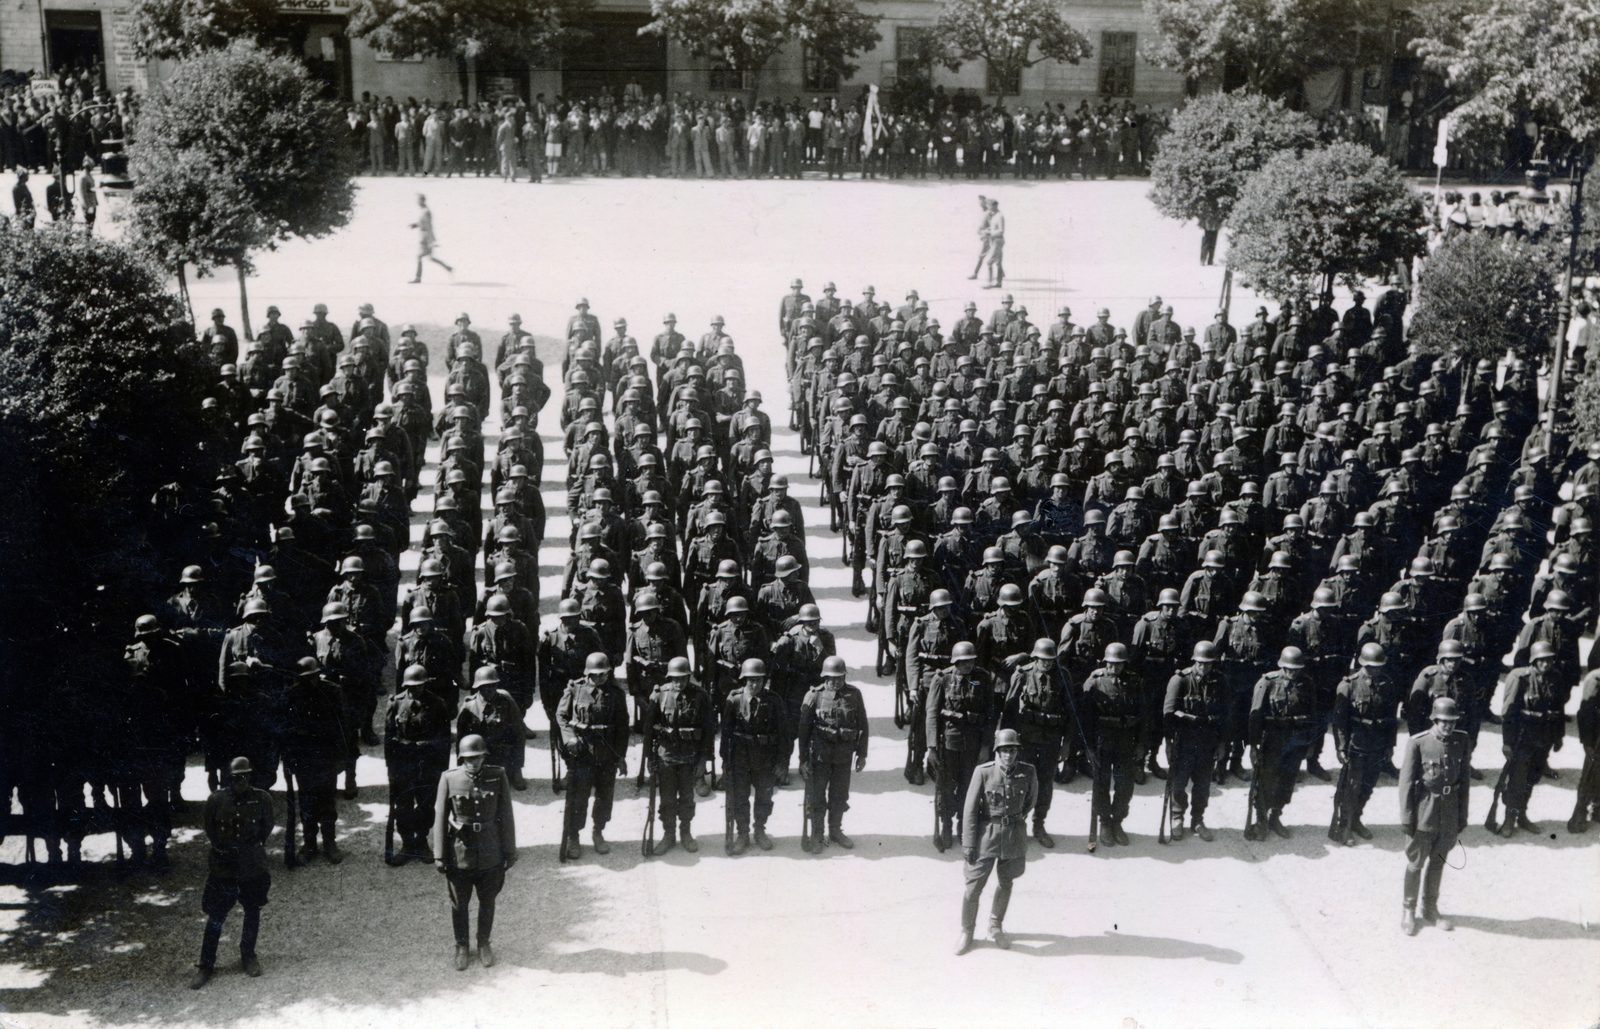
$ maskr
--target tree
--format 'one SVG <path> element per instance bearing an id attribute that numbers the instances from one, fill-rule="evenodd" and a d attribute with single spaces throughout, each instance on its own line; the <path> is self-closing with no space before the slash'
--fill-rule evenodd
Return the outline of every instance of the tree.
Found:
<path id="1" fill-rule="evenodd" d="M 1577 267 L 1583 245 L 1584 180 L 1600 138 L 1600 0 L 1484 0 L 1461 16 L 1459 24 L 1441 27 L 1438 19 L 1427 23 L 1435 33 L 1417 38 L 1412 45 L 1429 68 L 1443 74 L 1450 85 L 1468 98 L 1451 115 L 1453 121 L 1509 127 L 1526 118 L 1538 124 L 1555 146 L 1566 150 L 1574 181 L 1569 196 L 1568 250 L 1563 268 L 1552 381 L 1545 403 L 1554 406 L 1560 398 L 1572 271 Z"/>
<path id="2" fill-rule="evenodd" d="M 592 6 L 589 0 L 357 0 L 350 11 L 349 32 L 382 52 L 397 57 L 454 57 L 461 60 L 496 55 L 519 61 L 546 61 L 574 42 L 581 33 L 571 23 Z"/>
<path id="3" fill-rule="evenodd" d="M 355 155 L 342 144 L 343 120 L 337 105 L 319 98 L 320 85 L 296 59 L 270 54 L 249 41 L 236 41 L 224 49 L 204 52 L 178 63 L 171 77 L 147 96 L 139 114 L 129 155 L 133 177 L 133 237 L 164 264 L 181 272 L 182 261 L 194 262 L 202 269 L 226 262 L 238 271 L 245 333 L 250 334 L 246 278 L 250 270 L 249 252 L 297 237 L 318 239 L 349 223 L 354 193 Z"/>
<path id="4" fill-rule="evenodd" d="M 278 19 L 279 6 L 276 0 L 135 0 L 131 6 L 133 48 L 138 58 L 171 60 L 191 56 L 206 50 L 225 48 L 232 41 L 243 38 L 262 41 Z"/>
<path id="5" fill-rule="evenodd" d="M 1144 12 L 1157 29 L 1157 38 L 1145 47 L 1146 59 L 1162 67 L 1182 72 L 1192 84 L 1208 78 L 1221 78 L 1225 70 L 1234 69 L 1251 88 L 1275 97 L 1298 91 L 1306 74 L 1324 68 L 1358 66 L 1384 38 L 1387 9 L 1382 0 L 1144 0 Z"/>
<path id="6" fill-rule="evenodd" d="M 1150 200 L 1165 216 L 1182 221 L 1195 220 L 1211 239 L 1227 223 L 1240 191 L 1248 177 L 1273 156 L 1285 152 L 1303 152 L 1315 144 L 1315 126 L 1306 115 L 1289 110 L 1283 103 L 1250 90 L 1231 93 L 1214 93 L 1189 100 L 1173 118 L 1167 132 L 1161 137 L 1151 168 Z"/>
<path id="7" fill-rule="evenodd" d="M 1473 362 L 1483 358 L 1498 360 L 1508 351 L 1529 359 L 1544 351 L 1555 325 L 1556 284 L 1547 252 L 1511 239 L 1497 240 L 1483 233 L 1461 232 L 1444 241 L 1428 258 L 1418 279 L 1417 303 L 1408 337 L 1426 353 L 1459 355 Z"/>
<path id="8" fill-rule="evenodd" d="M 0 230 L 0 478 L 7 486 L 0 494 L 0 608 L 0 698 L 9 716 L 30 697 L 54 706 L 49 687 L 62 663 L 110 639 L 114 658 L 136 615 L 146 612 L 168 583 L 174 555 L 162 551 L 150 499 L 166 483 L 179 483 L 192 493 L 215 472 L 198 445 L 197 414 L 206 381 L 194 332 L 160 269 L 126 246 L 75 233 Z"/>
<path id="9" fill-rule="evenodd" d="M 882 38 L 876 27 L 877 17 L 861 13 L 852 0 L 651 0 L 652 21 L 639 32 L 667 36 L 701 58 L 720 60 L 730 68 L 753 76 L 788 43 L 797 39 L 809 46 L 821 67 L 846 79 L 855 73 L 857 66 L 849 62 L 852 57 L 875 46 Z"/>
<path id="10" fill-rule="evenodd" d="M 1001 82 L 1016 82 L 1023 70 L 1048 59 L 1076 65 L 1093 53 L 1088 37 L 1068 24 L 1053 0 L 944 0 L 934 34 L 934 57 L 954 72 L 966 61 L 984 60 L 991 75 Z"/>
<path id="11" fill-rule="evenodd" d="M 1340 143 L 1303 153 L 1285 152 L 1270 159 L 1247 180 L 1232 210 L 1228 265 L 1258 291 L 1281 299 L 1304 296 L 1327 289 L 1335 280 L 1356 289 L 1364 278 L 1379 275 L 1425 250 L 1421 232 L 1425 221 L 1420 197 L 1389 162 L 1356 144 Z"/>

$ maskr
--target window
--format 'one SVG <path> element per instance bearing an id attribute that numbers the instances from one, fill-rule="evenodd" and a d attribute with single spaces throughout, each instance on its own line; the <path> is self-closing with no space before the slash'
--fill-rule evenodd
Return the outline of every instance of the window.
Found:
<path id="1" fill-rule="evenodd" d="M 988 94 L 1000 96 L 1015 96 L 1020 94 L 1021 69 L 1014 69 L 1008 74 L 999 71 L 990 63 L 986 70 L 986 86 Z"/>
<path id="2" fill-rule="evenodd" d="M 750 91 L 754 85 L 754 77 L 747 72 L 741 72 L 732 68 L 724 60 L 717 60 L 710 69 L 709 88 L 714 91 Z"/>
<path id="3" fill-rule="evenodd" d="M 1102 32 L 1101 48 L 1100 85 L 1100 95 L 1114 97 L 1128 97 L 1134 94 L 1134 77 L 1136 54 L 1136 32 Z"/>
<path id="4" fill-rule="evenodd" d="M 837 69 L 827 67 L 813 48 L 807 45 L 803 52 L 805 90 L 812 93 L 823 92 L 837 92 L 839 88 L 839 75 Z"/>
<path id="5" fill-rule="evenodd" d="M 930 81 L 932 68 L 930 56 L 932 41 L 932 28 L 923 26 L 897 26 L 895 42 L 897 86 Z"/>

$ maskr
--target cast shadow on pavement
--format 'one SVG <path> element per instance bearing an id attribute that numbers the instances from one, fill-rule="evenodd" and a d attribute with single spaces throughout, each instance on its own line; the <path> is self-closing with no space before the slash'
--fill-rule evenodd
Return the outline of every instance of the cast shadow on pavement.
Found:
<path id="1" fill-rule="evenodd" d="M 515 962 L 526 967 L 537 968 L 560 974 L 573 973 L 598 973 L 615 976 L 666 971 L 687 971 L 702 975 L 717 975 L 727 969 L 728 963 L 722 959 L 699 953 L 685 952 L 658 952 L 632 953 L 603 948 L 592 948 L 587 950 L 565 953 L 542 952 L 533 960 Z"/>
<path id="2" fill-rule="evenodd" d="M 1098 936 L 1073 937 L 1036 933 L 1012 933 L 1012 952 L 1038 957 L 1102 956 L 1109 957 L 1139 957 L 1170 960 L 1196 958 L 1216 963 L 1241 964 L 1245 955 L 1235 950 L 1175 938 L 1139 936 L 1108 932 Z"/>
<path id="3" fill-rule="evenodd" d="M 1517 920 L 1506 920 L 1476 916 L 1450 914 L 1458 928 L 1476 930 L 1482 932 L 1525 939 L 1558 940 L 1593 940 L 1600 937 L 1600 927 L 1592 927 L 1587 930 L 1575 923 L 1547 917 L 1539 917 Z"/>

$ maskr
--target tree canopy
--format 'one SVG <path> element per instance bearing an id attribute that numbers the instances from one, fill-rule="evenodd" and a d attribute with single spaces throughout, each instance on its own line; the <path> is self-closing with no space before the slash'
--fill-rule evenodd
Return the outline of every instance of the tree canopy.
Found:
<path id="1" fill-rule="evenodd" d="M 1392 270 L 1395 261 L 1419 255 L 1425 247 L 1421 231 L 1425 223 L 1421 199 L 1394 166 L 1361 145 L 1341 143 L 1303 153 L 1285 152 L 1270 159 L 1246 182 L 1233 208 L 1228 264 L 1258 291 L 1279 298 L 1302 297 L 1320 291 L 1327 276 L 1355 289 L 1364 279 Z"/>
<path id="2" fill-rule="evenodd" d="M 1145 46 L 1145 58 L 1162 67 L 1182 72 L 1191 82 L 1222 77 L 1224 69 L 1234 68 L 1251 88 L 1276 97 L 1297 90 L 1306 74 L 1323 68 L 1361 65 L 1366 49 L 1380 44 L 1388 9 L 1383 0 L 1144 0 L 1145 14 L 1156 26 L 1157 38 Z"/>
<path id="3" fill-rule="evenodd" d="M 279 8 L 277 0 L 133 0 L 131 7 L 133 31 L 132 40 L 136 54 L 143 59 L 176 59 L 193 55 L 206 50 L 223 48 L 236 39 L 260 40 L 277 21 Z"/>
<path id="4" fill-rule="evenodd" d="M 1093 54 L 1087 35 L 1070 26 L 1053 0 L 944 0 L 934 34 L 935 58 L 953 71 L 966 61 L 983 60 L 994 74 L 1012 81 L 1021 71 L 1046 59 L 1076 64 Z"/>
<path id="5" fill-rule="evenodd" d="M 1244 182 L 1270 158 L 1282 152 L 1302 152 L 1315 144 L 1315 126 L 1308 117 L 1251 90 L 1228 93 L 1212 93 L 1189 100 L 1175 115 L 1167 132 L 1161 137 L 1151 169 L 1150 201 L 1166 216 L 1181 221 L 1193 220 L 1209 232 L 1226 225 Z"/>
<path id="6" fill-rule="evenodd" d="M 1543 352 L 1555 327 L 1556 283 L 1547 254 L 1512 239 L 1496 239 L 1484 233 L 1460 232 L 1445 240 L 1428 258 L 1419 279 L 1417 303 L 1408 338 L 1426 353 L 1456 354 L 1473 361 L 1484 358 L 1496 360 L 1509 351 L 1529 359 Z"/>
<path id="7" fill-rule="evenodd" d="M 849 59 L 879 43 L 878 17 L 861 13 L 852 0 L 651 0 L 652 21 L 639 31 L 667 36 L 699 57 L 720 60 L 736 71 L 756 73 L 787 44 L 795 39 L 805 42 L 825 68 L 846 79 L 858 69 Z"/>
<path id="8" fill-rule="evenodd" d="M 581 33 L 571 24 L 592 6 L 590 0 L 356 0 L 350 11 L 349 30 L 353 37 L 363 39 L 382 52 L 398 57 L 443 57 L 474 58 L 492 54 L 525 61 L 546 60 L 574 42 Z"/>

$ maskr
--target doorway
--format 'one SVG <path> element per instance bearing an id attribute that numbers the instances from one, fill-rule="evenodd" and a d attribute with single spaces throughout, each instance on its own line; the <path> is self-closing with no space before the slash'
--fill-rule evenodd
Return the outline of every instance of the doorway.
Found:
<path id="1" fill-rule="evenodd" d="M 104 58 L 101 16 L 100 11 L 68 11 L 50 10 L 45 12 L 48 51 L 47 62 L 50 74 L 56 75 L 62 72 L 99 68 L 103 70 Z"/>

